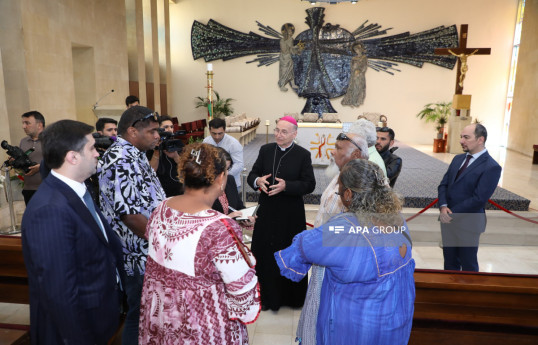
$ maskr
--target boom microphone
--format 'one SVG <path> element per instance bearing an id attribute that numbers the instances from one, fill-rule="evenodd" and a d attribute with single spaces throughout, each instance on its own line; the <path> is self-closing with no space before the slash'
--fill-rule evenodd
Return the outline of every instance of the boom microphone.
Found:
<path id="1" fill-rule="evenodd" d="M 93 108 L 94 110 L 98 107 L 98 103 L 104 98 L 115 91 L 114 90 L 113 88 L 111 91 L 107 93 L 103 96 L 94 104 Z"/>

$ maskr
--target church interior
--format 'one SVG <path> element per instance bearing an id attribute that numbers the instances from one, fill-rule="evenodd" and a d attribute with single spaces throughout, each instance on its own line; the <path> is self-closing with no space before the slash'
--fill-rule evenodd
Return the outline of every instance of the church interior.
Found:
<path id="1" fill-rule="evenodd" d="M 257 54 L 244 55 L 237 58 L 212 60 L 194 59 L 191 36 L 194 21 L 205 24 L 212 20 L 242 33 L 253 33 L 267 37 L 259 27 L 271 27 L 279 32 L 283 23 L 293 23 L 296 35 L 308 29 L 305 11 L 313 7 L 324 7 L 324 22 L 353 31 L 365 23 L 379 25 L 389 36 L 407 32 L 412 34 L 440 27 L 468 25 L 467 47 L 491 47 L 490 55 L 468 56 L 463 94 L 472 96 L 469 115 L 488 129 L 487 150 L 503 169 L 497 192 L 510 212 L 516 213 L 520 218 L 492 206 L 488 210 L 488 228 L 479 251 L 480 271 L 508 281 L 485 281 L 483 277 L 470 275 L 455 288 L 438 273 L 442 268 L 437 207 L 427 210 L 409 224 L 415 228 L 413 254 L 420 272 L 415 277 L 418 288 L 424 289 L 420 305 L 415 306 L 417 333 L 412 333 L 410 344 L 427 344 L 434 340 L 440 344 L 452 344 L 456 330 L 462 345 L 480 339 L 490 344 L 506 343 L 530 344 L 537 340 L 538 326 L 538 158 L 538 0 L 463 0 L 441 1 L 415 0 L 372 0 L 321 2 L 294 0 L 226 0 L 110 0 L 106 1 L 23 0 L 0 2 L 0 124 L 0 139 L 16 146 L 25 135 L 21 125 L 21 113 L 39 109 L 49 124 L 62 119 L 78 120 L 93 126 L 99 117 L 119 118 L 125 109 L 125 96 L 137 95 L 142 105 L 177 118 L 179 124 L 207 119 L 207 109 L 195 105 L 197 97 L 206 97 L 208 90 L 208 69 L 212 71 L 212 88 L 224 98 L 232 98 L 233 114 L 259 119 L 259 124 L 244 138 L 245 168 L 251 168 L 260 146 L 271 140 L 276 120 L 284 115 L 301 113 L 306 101 L 290 88 L 286 92 L 280 88 L 278 63 L 262 65 L 252 61 Z M 401 61 L 387 73 L 369 67 L 365 74 L 366 94 L 363 103 L 355 107 L 341 105 L 341 97 L 330 100 L 341 122 L 352 122 L 365 113 L 383 114 L 396 134 L 396 144 L 404 159 L 402 174 L 394 189 L 408 199 L 403 212 L 410 218 L 436 198 L 436 187 L 459 147 L 434 152 L 435 126 L 416 117 L 426 104 L 452 101 L 457 83 L 456 67 L 450 69 L 427 63 L 417 67 Z M 301 310 L 282 308 L 279 312 L 263 311 L 257 322 L 248 326 L 251 344 L 295 344 L 295 331 Z M 29 309 L 23 298 L 0 298 L 0 344 L 23 344 L 29 321 Z M 434 310 L 443 308 L 435 296 L 454 288 L 470 299 L 489 301 L 503 298 L 506 304 L 484 307 L 476 315 L 469 306 L 448 305 L 446 314 Z M 0 295 L 12 288 L 11 243 L 0 244 Z M 18 223 L 24 210 L 19 182 L 12 181 L 14 207 Z M 2 229 L 10 225 L 10 208 L 2 190 L 0 198 L 0 225 Z M 307 222 L 313 223 L 319 204 L 307 203 Z M 320 168 L 317 190 L 319 195 L 327 185 Z M 471 321 L 477 315 L 481 323 L 475 332 L 466 323 Z M 256 194 L 249 189 L 247 202 L 254 204 Z M 451 327 L 432 322 L 446 317 Z M 458 140 L 459 133 L 448 126 L 448 132 Z M 508 315 L 504 318 L 487 317 L 487 313 Z M 6 152 L 0 149 L 0 161 L 8 160 Z"/>

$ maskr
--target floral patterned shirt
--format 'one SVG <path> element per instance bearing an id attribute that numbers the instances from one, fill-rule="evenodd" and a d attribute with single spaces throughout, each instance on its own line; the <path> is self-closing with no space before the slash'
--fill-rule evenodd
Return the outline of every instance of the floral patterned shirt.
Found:
<path id="1" fill-rule="evenodd" d="M 113 229 L 119 236 L 123 246 L 124 264 L 127 275 L 132 276 L 136 269 L 140 274 L 144 274 L 148 247 L 148 243 L 146 239 L 138 237 L 120 220 L 120 215 L 141 214 L 149 218 L 154 209 L 166 198 L 165 193 L 154 171 L 149 164 L 145 152 L 141 151 L 124 139 L 119 138 L 105 153 L 99 163 L 98 169 L 101 210 Z"/>

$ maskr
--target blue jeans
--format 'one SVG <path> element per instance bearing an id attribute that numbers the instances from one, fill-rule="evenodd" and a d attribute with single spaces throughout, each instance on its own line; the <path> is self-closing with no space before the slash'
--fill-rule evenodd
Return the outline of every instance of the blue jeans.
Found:
<path id="1" fill-rule="evenodd" d="M 142 275 L 135 269 L 135 274 L 132 276 L 126 276 L 125 281 L 125 287 L 124 287 L 127 298 L 128 309 L 124 325 L 124 328 L 122 336 L 122 345 L 134 345 L 138 344 L 138 332 L 140 312 L 140 305 L 144 276 Z"/>

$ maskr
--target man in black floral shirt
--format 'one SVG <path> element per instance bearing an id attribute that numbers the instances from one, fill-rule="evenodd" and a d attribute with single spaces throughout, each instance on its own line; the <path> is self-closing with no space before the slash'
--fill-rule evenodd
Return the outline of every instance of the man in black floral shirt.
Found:
<path id="1" fill-rule="evenodd" d="M 140 301 L 148 249 L 148 243 L 146 239 L 145 232 L 147 221 L 153 211 L 165 198 L 165 194 L 155 173 L 148 162 L 145 151 L 154 149 L 160 138 L 157 130 L 159 125 L 159 114 L 145 107 L 139 106 L 133 106 L 125 111 L 122 115 L 118 125 L 119 138 L 106 152 L 103 156 L 98 168 L 100 191 L 100 202 L 103 213 L 114 230 L 119 236 L 123 245 L 124 265 L 126 276 L 125 290 L 129 309 L 126 318 L 122 340 L 122 344 L 137 344 Z"/>

